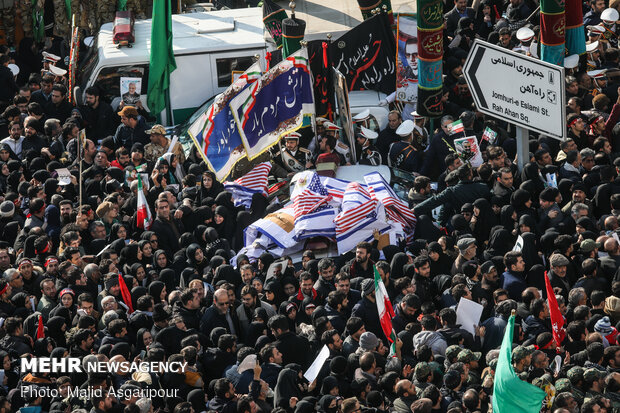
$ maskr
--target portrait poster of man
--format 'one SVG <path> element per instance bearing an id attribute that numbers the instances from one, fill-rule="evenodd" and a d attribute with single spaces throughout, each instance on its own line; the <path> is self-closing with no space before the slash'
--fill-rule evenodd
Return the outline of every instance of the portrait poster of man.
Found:
<path id="1" fill-rule="evenodd" d="M 120 77 L 120 90 L 121 98 L 124 104 L 129 105 L 135 106 L 140 99 L 141 86 L 142 80 L 141 78 L 131 77 Z"/>
<path id="2" fill-rule="evenodd" d="M 418 64 L 417 60 L 418 54 L 418 43 L 417 22 L 415 14 L 400 14 L 398 18 L 398 50 L 396 59 L 397 69 L 397 87 L 396 100 L 413 104 L 417 103 L 418 89 Z"/>
<path id="3" fill-rule="evenodd" d="M 454 147 L 456 151 L 464 162 L 469 162 L 472 167 L 476 168 L 482 164 L 483 160 L 476 136 L 469 136 L 464 138 L 454 139 Z"/>

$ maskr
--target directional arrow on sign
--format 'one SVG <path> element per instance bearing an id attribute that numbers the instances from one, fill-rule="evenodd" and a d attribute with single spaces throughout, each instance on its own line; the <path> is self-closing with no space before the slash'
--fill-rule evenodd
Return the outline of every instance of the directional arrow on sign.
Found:
<path id="1" fill-rule="evenodd" d="M 565 123 L 565 107 L 564 68 L 523 55 L 480 40 L 476 40 L 465 63 L 464 74 L 478 110 L 486 114 L 518 126 L 560 139 L 565 138 L 567 130 Z"/>

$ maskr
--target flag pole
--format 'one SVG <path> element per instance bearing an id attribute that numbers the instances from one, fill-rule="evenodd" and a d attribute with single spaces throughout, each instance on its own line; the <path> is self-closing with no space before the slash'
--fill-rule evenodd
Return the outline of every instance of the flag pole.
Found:
<path id="1" fill-rule="evenodd" d="M 83 172 L 82 153 L 85 140 L 82 143 L 83 132 L 85 136 L 85 131 L 83 130 L 78 133 L 78 151 L 79 173 L 79 207 L 78 211 L 81 211 L 83 200 Z"/>
<path id="2" fill-rule="evenodd" d="M 170 101 L 170 95 L 169 88 L 166 88 L 164 97 L 165 101 L 166 111 L 166 123 L 170 126 L 174 125 L 173 124 L 172 113 Z"/>

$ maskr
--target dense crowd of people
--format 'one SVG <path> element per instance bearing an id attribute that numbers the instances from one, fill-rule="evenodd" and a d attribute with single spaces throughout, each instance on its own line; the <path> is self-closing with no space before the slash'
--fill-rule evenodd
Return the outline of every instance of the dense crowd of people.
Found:
<path id="1" fill-rule="evenodd" d="M 244 228 L 282 206 L 256 193 L 249 209 L 236 205 L 194 147 L 189 153 L 176 146 L 140 103 L 113 110 L 96 85 L 85 90 L 84 106 L 75 106 L 68 100 L 67 77 L 60 67 L 66 54 L 58 35 L 42 49 L 27 36 L 16 51 L 0 48 L 0 330 L 0 412 L 75 412 L 360 413 L 459 413 L 490 412 L 499 350 L 509 317 L 516 314 L 511 365 L 520 378 L 548 392 L 541 412 L 620 412 L 620 228 L 620 83 L 615 75 L 620 57 L 617 39 L 618 2 L 591 1 L 583 6 L 588 40 L 586 56 L 566 60 L 567 138 L 561 141 L 537 133 L 529 136 L 530 160 L 517 167 L 514 129 L 477 111 L 461 70 L 473 39 L 479 38 L 537 57 L 539 28 L 528 21 L 537 6 L 533 0 L 480 1 L 471 8 L 462 0 L 445 6 L 444 114 L 428 133 L 429 120 L 415 113 L 390 112 L 386 128 L 372 131 L 369 112 L 356 117 L 357 159 L 352 159 L 335 123 L 318 118 L 314 135 L 291 133 L 269 152 L 272 179 L 286 179 L 309 168 L 331 177 L 342 164 L 388 165 L 414 174 L 407 201 L 418 219 L 413 240 L 390 246 L 379 236 L 340 256 L 326 257 L 319 250 L 305 249 L 300 261 L 265 253 L 254 259 L 238 252 L 245 246 Z M 180 362 L 184 368 L 165 372 L 43 372 L 22 370 L 22 359 L 77 357 L 81 363 Z M 375 295 L 375 270 L 381 277 L 395 313 L 391 321 L 397 340 L 384 335 Z M 477 135 L 484 162 L 474 169 L 453 147 L 454 138 Z M 479 323 L 469 327 L 456 324 L 459 300 L 468 299 L 483 306 Z M 554 339 L 544 276 L 549 278 L 563 321 L 560 345 Z M 148 230 L 138 223 L 139 173 L 153 221 Z M 313 381 L 303 376 L 324 347 L 330 353 Z M 103 390 L 92 397 L 74 393 L 73 389 Z M 461 119 L 465 133 L 454 133 L 449 125 Z M 167 391 L 164 396 L 144 397 L 144 390 Z M 486 127 L 495 132 L 495 139 L 481 139 Z M 131 396 L 117 397 L 109 389 L 124 390 Z M 42 390 L 56 390 L 52 397 L 42 396 Z"/>

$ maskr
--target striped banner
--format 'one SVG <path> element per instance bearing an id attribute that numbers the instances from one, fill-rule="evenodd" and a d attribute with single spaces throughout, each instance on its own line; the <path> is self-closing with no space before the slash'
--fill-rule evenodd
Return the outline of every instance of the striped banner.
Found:
<path id="1" fill-rule="evenodd" d="M 564 1 L 558 0 L 540 0 L 540 32 L 541 54 L 541 60 L 550 63 L 562 66 L 564 62 L 565 50 L 565 30 L 566 26 Z"/>
<path id="2" fill-rule="evenodd" d="M 417 111 L 421 116 L 436 117 L 443 115 L 443 104 L 441 99 L 443 88 L 443 71 L 442 67 L 443 53 L 443 29 L 444 25 L 443 12 L 443 2 L 439 0 L 417 0 L 417 35 L 419 40 L 420 50 L 418 58 L 418 64 L 420 72 L 418 88 Z"/>
<path id="3" fill-rule="evenodd" d="M 375 199 L 382 203 L 386 208 L 386 212 L 390 218 L 403 224 L 406 232 L 411 234 L 415 229 L 417 220 L 415 215 L 406 202 L 400 199 L 385 180 L 381 174 L 377 172 L 373 172 L 364 176 L 370 195 Z"/>
<path id="4" fill-rule="evenodd" d="M 279 142 L 281 136 L 303 127 L 303 119 L 305 115 L 314 115 L 313 83 L 308 61 L 307 50 L 303 48 L 268 71 L 258 80 L 243 90 L 231 100 L 229 105 L 238 128 L 241 139 L 250 160 L 254 159 Z"/>
<path id="5" fill-rule="evenodd" d="M 232 193 L 232 197 L 235 206 L 239 206 L 243 205 L 247 208 L 251 207 L 252 196 L 257 193 L 260 193 L 266 196 L 268 195 L 267 189 L 268 179 L 268 175 L 272 166 L 270 162 L 262 162 L 255 166 L 250 172 L 234 181 L 235 182 L 224 182 L 224 189 Z"/>
<path id="6" fill-rule="evenodd" d="M 586 40 L 583 22 L 583 11 L 581 5 L 581 1 L 577 0 L 567 0 L 565 4 L 566 22 L 565 41 L 566 43 L 567 55 L 571 55 L 576 54 L 581 55 L 586 52 Z"/>
<path id="7" fill-rule="evenodd" d="M 326 188 L 321 183 L 319 177 L 316 173 L 313 173 L 310 181 L 302 192 L 295 197 L 293 201 L 293 206 L 295 213 L 295 218 L 296 220 L 302 216 L 318 210 L 327 207 L 328 203 L 331 198 Z"/>
<path id="8" fill-rule="evenodd" d="M 259 79 L 262 73 L 259 63 L 255 62 L 249 69 L 240 76 L 237 80 L 215 99 L 211 106 L 188 128 L 188 134 L 194 142 L 208 167 L 215 174 L 217 181 L 223 181 L 230 173 L 235 165 L 247 155 L 244 148 L 239 131 L 228 103 L 245 88 Z"/>

